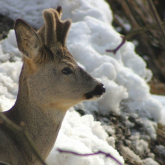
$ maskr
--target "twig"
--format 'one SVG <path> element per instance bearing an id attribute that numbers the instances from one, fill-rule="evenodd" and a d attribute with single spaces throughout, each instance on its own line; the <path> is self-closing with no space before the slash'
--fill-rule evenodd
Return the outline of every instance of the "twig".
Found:
<path id="1" fill-rule="evenodd" d="M 126 3 L 132 15 L 136 22 L 139 26 L 140 27 L 144 27 L 145 25 L 145 24 L 141 16 L 141 14 L 140 16 L 137 12 L 136 14 L 136 10 L 131 7 L 133 6 L 131 6 L 129 1 L 127 0 L 125 0 Z M 153 34 L 151 32 L 147 31 L 145 33 L 150 39 L 153 38 Z"/>
<path id="2" fill-rule="evenodd" d="M 125 0 L 126 3 L 133 17 L 139 26 L 144 26 L 144 23 L 140 21 L 137 17 L 139 17 L 139 16 L 136 12 L 136 10 L 134 10 L 128 1 L 129 0 Z"/>
<path id="3" fill-rule="evenodd" d="M 73 154 L 79 156 L 92 156 L 96 155 L 101 154 L 105 155 L 105 157 L 109 157 L 113 159 L 115 161 L 120 165 L 124 165 L 120 162 L 114 157 L 109 153 L 106 153 L 102 151 L 94 152 L 96 153 L 85 154 L 81 154 L 76 152 L 63 150 L 58 148 L 57 151 L 59 151 L 61 153 L 66 153 Z"/>
<path id="4" fill-rule="evenodd" d="M 161 32 L 164 37 L 164 42 L 165 40 L 165 33 L 164 29 L 162 25 L 162 23 L 158 14 L 156 10 L 155 5 L 154 5 L 152 0 L 148 0 L 148 3 L 153 14 L 159 28 L 160 28 Z"/>
<path id="5" fill-rule="evenodd" d="M 32 151 L 40 161 L 43 165 L 47 165 L 46 164 L 44 160 L 39 153 L 35 147 L 35 146 L 33 142 L 29 136 L 29 135 L 24 122 L 21 123 L 21 126 L 19 126 L 13 122 L 4 115 L 2 114 L 4 113 L 0 113 L 0 124 L 3 123 L 6 127 L 6 128 L 15 133 L 20 134 L 21 134 L 28 144 Z"/>
<path id="6" fill-rule="evenodd" d="M 122 41 L 119 45 L 118 47 L 117 45 L 117 48 L 109 50 L 106 50 L 106 52 L 111 52 L 115 54 L 116 54 L 116 53 L 126 41 L 125 37 L 121 36 L 122 40 Z"/>

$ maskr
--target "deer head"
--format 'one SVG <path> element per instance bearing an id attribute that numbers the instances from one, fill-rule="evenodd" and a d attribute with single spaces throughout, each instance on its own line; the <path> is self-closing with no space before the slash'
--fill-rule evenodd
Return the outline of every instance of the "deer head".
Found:
<path id="1" fill-rule="evenodd" d="M 42 107 L 49 106 L 54 106 L 54 107 L 62 110 L 66 110 L 72 106 L 82 101 L 92 99 L 96 97 L 100 97 L 105 91 L 104 86 L 92 77 L 79 66 L 77 64 L 68 50 L 66 46 L 66 39 L 69 28 L 71 24 L 70 20 L 61 21 L 62 8 L 58 6 L 57 10 L 51 9 L 47 9 L 43 11 L 43 16 L 45 23 L 43 27 L 36 32 L 35 30 L 22 20 L 18 19 L 15 24 L 15 29 L 18 46 L 19 50 L 23 53 L 24 57 L 24 66 L 23 73 L 27 80 L 27 85 L 30 99 L 37 104 Z"/>

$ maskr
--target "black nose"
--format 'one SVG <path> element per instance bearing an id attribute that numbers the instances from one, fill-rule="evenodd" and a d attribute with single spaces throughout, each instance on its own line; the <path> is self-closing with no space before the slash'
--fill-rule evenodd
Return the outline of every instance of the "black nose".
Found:
<path id="1" fill-rule="evenodd" d="M 95 96 L 100 96 L 104 93 L 105 93 L 106 90 L 103 84 L 101 82 L 100 84 L 96 86 L 94 90 L 88 93 L 84 94 L 86 99 L 90 99 L 94 97 Z"/>
<path id="2" fill-rule="evenodd" d="M 93 93 L 95 95 L 103 95 L 101 94 L 105 93 L 106 90 L 104 85 L 102 83 L 98 85 L 97 85 L 94 90 Z"/>

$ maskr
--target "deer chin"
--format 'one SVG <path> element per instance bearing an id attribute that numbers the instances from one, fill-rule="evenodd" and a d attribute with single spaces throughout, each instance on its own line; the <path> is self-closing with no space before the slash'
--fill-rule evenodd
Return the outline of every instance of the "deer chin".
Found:
<path id="1" fill-rule="evenodd" d="M 51 103 L 49 107 L 53 109 L 57 109 L 61 111 L 66 111 L 73 106 L 83 101 L 82 100 L 82 99 L 78 100 L 74 100 L 76 101 L 72 100 L 62 100 L 55 103 Z"/>
<path id="2" fill-rule="evenodd" d="M 90 92 L 84 94 L 85 99 L 88 100 L 95 100 L 99 98 L 104 94 L 106 90 L 103 84 L 100 84 L 96 86 L 95 89 Z"/>
<path id="3" fill-rule="evenodd" d="M 98 95 L 96 96 L 92 96 L 92 97 L 88 99 L 86 98 L 87 101 L 94 101 L 99 99 L 102 98 L 102 95 Z"/>

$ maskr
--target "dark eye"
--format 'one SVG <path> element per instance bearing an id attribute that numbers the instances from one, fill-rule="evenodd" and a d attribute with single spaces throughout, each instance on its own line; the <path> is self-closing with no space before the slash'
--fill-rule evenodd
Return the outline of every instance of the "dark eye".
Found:
<path id="1" fill-rule="evenodd" d="M 62 73 L 67 75 L 73 73 L 73 72 L 70 68 L 66 67 L 68 68 L 64 68 L 62 71 Z"/>

